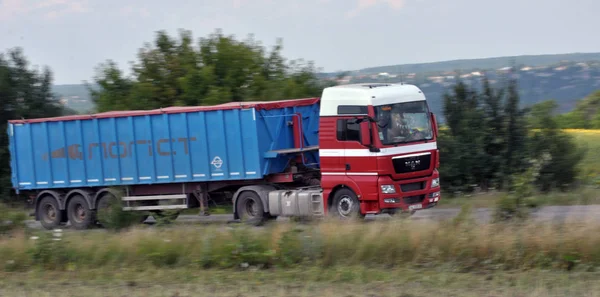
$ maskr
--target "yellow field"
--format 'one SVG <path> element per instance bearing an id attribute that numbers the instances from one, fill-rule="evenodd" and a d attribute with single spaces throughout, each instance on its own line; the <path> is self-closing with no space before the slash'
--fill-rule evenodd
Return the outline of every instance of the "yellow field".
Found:
<path id="1" fill-rule="evenodd" d="M 586 156 L 580 165 L 582 172 L 582 177 L 587 179 L 596 180 L 600 177 L 600 130 L 571 129 L 565 129 L 566 132 L 574 136 L 578 145 L 585 147 L 587 150 Z"/>

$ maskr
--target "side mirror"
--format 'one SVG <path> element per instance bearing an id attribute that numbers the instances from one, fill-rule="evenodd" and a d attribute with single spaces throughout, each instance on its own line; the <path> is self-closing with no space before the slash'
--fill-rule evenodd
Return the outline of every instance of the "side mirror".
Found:
<path id="1" fill-rule="evenodd" d="M 370 122 L 366 121 L 362 121 L 359 125 L 360 125 L 360 134 L 361 144 L 365 146 L 370 147 L 372 144 L 371 133 L 370 126 Z"/>

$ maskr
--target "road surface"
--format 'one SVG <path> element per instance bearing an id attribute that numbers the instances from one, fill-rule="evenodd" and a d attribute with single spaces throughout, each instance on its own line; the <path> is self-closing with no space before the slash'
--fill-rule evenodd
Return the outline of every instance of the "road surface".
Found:
<path id="1" fill-rule="evenodd" d="M 552 206 L 542 207 L 532 214 L 532 219 L 537 221 L 559 223 L 567 221 L 578 221 L 600 223 L 600 205 L 589 205 L 587 206 Z M 435 208 L 431 209 L 418 211 L 409 219 L 415 220 L 432 221 L 441 221 L 453 218 L 460 213 L 460 209 L 456 208 Z M 226 224 L 233 219 L 233 214 L 221 214 L 217 215 L 204 216 L 192 215 L 182 215 L 177 219 L 177 223 L 186 224 Z M 479 222 L 489 222 L 493 214 L 493 209 L 485 208 L 473 209 L 473 217 Z M 29 220 L 26 222 L 29 227 L 36 229 L 43 229 L 40 223 L 33 220 Z M 366 219 L 382 219 L 389 218 L 389 215 L 378 215 L 380 216 L 368 217 Z M 151 216 L 145 223 L 152 224 L 154 221 Z M 285 218 L 280 218 L 277 220 L 288 220 Z M 68 225 L 65 229 L 69 229 Z"/>

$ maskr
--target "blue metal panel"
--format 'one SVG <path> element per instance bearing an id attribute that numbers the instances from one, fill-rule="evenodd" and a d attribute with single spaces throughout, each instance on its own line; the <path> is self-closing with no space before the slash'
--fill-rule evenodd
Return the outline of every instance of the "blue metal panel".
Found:
<path id="1" fill-rule="evenodd" d="M 264 154 L 271 151 L 289 148 L 294 148 L 294 135 L 293 126 L 288 125 L 298 113 L 302 116 L 303 137 L 302 142 L 303 147 L 314 146 L 318 145 L 319 104 L 296 107 L 288 107 L 279 109 L 265 110 L 260 111 L 259 116 L 262 120 L 257 123 L 259 138 L 261 140 L 260 149 L 263 153 L 264 161 L 263 174 L 266 175 L 282 172 L 289 164 L 290 160 L 289 156 L 276 155 L 274 159 L 268 158 L 269 154 Z M 307 165 L 310 167 L 318 167 L 318 152 L 306 152 L 305 155 L 309 161 Z"/>
<path id="2" fill-rule="evenodd" d="M 318 103 L 310 106 L 277 108 L 268 110 L 258 110 L 254 108 L 217 110 L 99 118 L 39 122 L 9 125 L 7 133 L 9 134 L 13 186 L 19 190 L 36 189 L 90 187 L 202 181 L 222 181 L 248 179 L 261 179 L 265 175 L 283 172 L 293 156 L 275 155 L 271 158 L 264 158 L 269 151 L 294 147 L 294 127 L 288 124 L 296 113 L 301 113 L 304 132 L 303 146 L 313 146 L 318 144 Z M 307 152 L 308 163 L 318 166 L 318 152 Z"/>

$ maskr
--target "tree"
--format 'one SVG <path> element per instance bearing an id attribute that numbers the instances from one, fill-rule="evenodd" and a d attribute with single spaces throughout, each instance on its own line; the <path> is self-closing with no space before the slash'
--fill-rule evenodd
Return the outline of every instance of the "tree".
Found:
<path id="1" fill-rule="evenodd" d="M 484 121 L 482 129 L 485 130 L 484 143 L 484 150 L 487 157 L 485 172 L 485 180 L 484 189 L 494 186 L 496 187 L 501 186 L 504 180 L 504 175 L 502 174 L 503 162 L 503 154 L 506 150 L 506 141 L 503 136 L 504 132 L 505 114 L 502 108 L 504 101 L 504 95 L 505 93 L 503 89 L 495 90 L 491 85 L 487 77 L 484 77 L 483 82 L 482 100 L 484 116 Z"/>
<path id="2" fill-rule="evenodd" d="M 314 65 L 301 60 L 287 62 L 281 54 L 283 46 L 280 39 L 269 52 L 250 35 L 245 41 L 238 41 L 232 36 L 226 36 L 219 30 L 208 36 L 199 40 L 198 47 L 194 47 L 191 31 L 181 30 L 178 38 L 171 37 L 163 31 L 157 32 L 154 44 L 146 44 L 139 52 L 137 61 L 132 64 L 132 77 L 124 77 L 123 72 L 111 61 L 100 65 L 95 81 L 100 86 L 100 90 L 90 90 L 93 99 L 100 111 L 135 109 L 152 109 L 171 106 L 210 105 L 236 101 L 262 101 L 288 99 L 311 96 L 318 96 L 325 85 L 317 79 Z"/>
<path id="3" fill-rule="evenodd" d="M 538 189 L 545 191 L 556 188 L 564 189 L 572 183 L 576 176 L 577 164 L 581 161 L 583 153 L 572 141 L 569 136 L 558 129 L 558 125 L 553 115 L 557 105 L 551 101 L 538 104 L 529 109 L 521 109 L 516 79 L 508 79 L 504 88 L 494 89 L 484 77 L 481 90 L 470 87 L 460 81 L 448 92 L 444 95 L 444 112 L 447 122 L 448 130 L 441 130 L 439 141 L 441 160 L 440 175 L 445 188 L 450 191 L 472 191 L 477 187 L 485 191 L 492 187 L 508 190 L 516 190 L 522 180 L 518 178 L 526 174 L 532 160 L 537 160 L 544 156 L 549 156 L 549 160 L 541 165 L 540 174 L 535 176 L 535 183 Z M 541 127 L 540 131 L 530 133 L 530 127 Z"/>
<path id="4" fill-rule="evenodd" d="M 575 108 L 570 112 L 557 116 L 556 119 L 558 125 L 563 128 L 597 129 L 600 129 L 600 90 L 587 96 L 578 102 Z"/>
<path id="5" fill-rule="evenodd" d="M 529 116 L 529 120 L 538 130 L 534 131 L 530 141 L 531 151 L 531 157 L 538 157 L 544 155 L 548 155 L 551 161 L 546 163 L 541 167 L 539 175 L 535 181 L 536 184 L 540 190 L 545 191 L 556 189 L 564 190 L 575 181 L 578 174 L 578 165 L 581 161 L 586 153 L 586 149 L 578 146 L 573 137 L 560 129 L 554 114 L 558 106 L 554 100 L 548 100 L 537 104 L 531 107 L 531 111 Z"/>
<path id="6" fill-rule="evenodd" d="M 448 132 L 444 132 L 440 137 L 441 157 L 441 161 L 444 165 L 441 169 L 441 174 L 444 184 L 454 190 L 471 190 L 471 186 L 475 184 L 480 185 L 486 183 L 485 176 L 485 161 L 486 157 L 484 149 L 485 129 L 481 127 L 481 120 L 484 116 L 484 112 L 480 107 L 480 97 L 476 90 L 470 88 L 460 80 L 452 89 L 453 93 L 448 93 L 444 94 L 444 115 L 448 124 Z"/>
<path id="7" fill-rule="evenodd" d="M 57 101 L 57 96 L 52 93 L 51 89 L 53 77 L 51 72 L 48 68 L 44 68 L 41 72 L 36 69 L 29 69 L 29 64 L 21 48 L 17 48 L 8 51 L 6 55 L 0 53 L 0 199 L 7 199 L 10 195 L 11 184 L 10 179 L 11 174 L 10 169 L 9 137 L 7 131 L 7 121 L 11 119 L 49 117 L 62 115 L 73 112 L 63 108 Z"/>
<path id="8" fill-rule="evenodd" d="M 519 109 L 520 103 L 520 98 L 518 92 L 518 85 L 516 79 L 509 79 L 507 89 L 507 96 L 504 108 L 504 112 L 506 121 L 505 126 L 504 135 L 506 143 L 506 149 L 503 156 L 505 161 L 504 170 L 505 182 L 509 187 L 512 183 L 512 176 L 516 174 L 521 173 L 528 167 L 527 156 L 528 158 L 527 145 L 528 128 L 525 116 L 528 110 L 523 109 Z"/>

